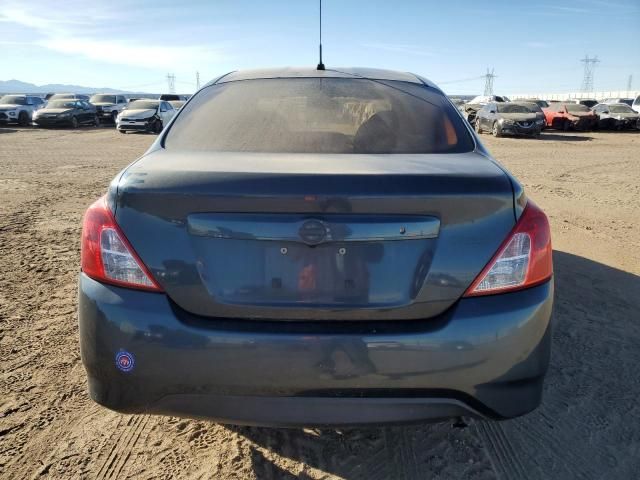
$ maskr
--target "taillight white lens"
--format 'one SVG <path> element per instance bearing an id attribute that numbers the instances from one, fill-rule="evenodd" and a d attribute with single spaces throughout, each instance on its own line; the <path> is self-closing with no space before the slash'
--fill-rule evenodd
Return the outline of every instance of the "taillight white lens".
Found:
<path id="1" fill-rule="evenodd" d="M 473 291 L 479 293 L 485 291 L 522 285 L 525 281 L 531 248 L 531 243 L 529 235 L 525 233 L 518 233 L 513 236 L 509 243 L 490 269 Z"/>
<path id="2" fill-rule="evenodd" d="M 101 238 L 100 247 L 105 277 L 115 281 L 139 285 L 144 285 L 148 287 L 155 286 L 140 267 L 119 236 L 115 229 L 111 228 L 104 228 L 101 233 Z"/>
<path id="3" fill-rule="evenodd" d="M 529 201 L 515 227 L 491 260 L 468 289 L 464 296 L 472 296 L 487 295 L 526 288 L 540 284 L 550 279 L 553 273 L 552 258 L 552 251 L 549 225 L 546 215 L 533 202 Z"/>
<path id="4" fill-rule="evenodd" d="M 81 244 L 81 263 L 82 271 L 88 276 L 99 281 L 125 287 L 154 291 L 162 291 L 129 243 L 117 224 L 110 210 L 105 203 L 105 199 L 101 198 L 89 207 L 84 217 Z"/>

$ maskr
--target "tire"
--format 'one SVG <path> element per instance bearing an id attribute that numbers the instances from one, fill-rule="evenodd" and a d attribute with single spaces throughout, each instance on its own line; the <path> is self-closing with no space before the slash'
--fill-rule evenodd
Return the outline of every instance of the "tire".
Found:
<path id="1" fill-rule="evenodd" d="M 153 133 L 158 134 L 162 131 L 163 127 L 162 121 L 158 119 L 154 124 L 153 129 L 152 128 Z"/>
<path id="2" fill-rule="evenodd" d="M 569 131 L 571 128 L 571 122 L 569 120 L 565 120 L 563 124 L 563 130 L 565 131 Z"/>
<path id="3" fill-rule="evenodd" d="M 474 128 L 476 133 L 478 134 L 482 134 L 482 129 L 480 125 L 480 121 L 479 121 L 478 117 L 476 117 L 475 122 Z"/>
<path id="4" fill-rule="evenodd" d="M 98 116 L 96 114 L 94 121 L 94 125 L 97 127 L 101 126 L 100 125 L 100 120 Z"/>
<path id="5" fill-rule="evenodd" d="M 496 122 L 494 122 L 492 128 L 492 133 L 494 137 L 500 137 L 501 135 L 500 131 L 499 130 L 498 123 Z"/>
<path id="6" fill-rule="evenodd" d="M 74 129 L 78 128 L 79 124 L 79 123 L 76 117 L 74 115 L 71 119 L 71 128 L 75 128 Z"/>
<path id="7" fill-rule="evenodd" d="M 126 131 L 124 130 L 118 129 L 119 133 L 124 134 L 126 134 Z"/>
<path id="8" fill-rule="evenodd" d="M 118 111 L 117 113 L 117 111 L 113 111 L 111 115 L 111 121 L 112 121 L 115 126 L 117 122 Z"/>
<path id="9" fill-rule="evenodd" d="M 20 126 L 24 127 L 29 126 L 30 122 L 29 114 L 27 112 L 21 111 L 18 117 L 18 122 Z"/>

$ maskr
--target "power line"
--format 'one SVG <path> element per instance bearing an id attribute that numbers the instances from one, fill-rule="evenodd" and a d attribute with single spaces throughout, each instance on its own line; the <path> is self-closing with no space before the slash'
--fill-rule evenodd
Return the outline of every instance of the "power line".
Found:
<path id="1" fill-rule="evenodd" d="M 493 83 L 494 79 L 496 76 L 494 73 L 494 69 L 492 68 L 490 73 L 488 68 L 487 67 L 487 72 L 484 76 L 485 80 L 484 95 L 487 96 L 493 95 Z"/>
<path id="2" fill-rule="evenodd" d="M 580 60 L 584 65 L 584 71 L 581 89 L 582 92 L 590 92 L 594 91 L 594 72 L 596 64 L 601 61 L 595 55 L 592 59 L 587 55 L 584 56 L 586 57 Z"/>
<path id="3" fill-rule="evenodd" d="M 627 91 L 631 91 L 632 89 L 633 77 L 634 76 L 630 74 L 628 77 L 627 84 Z"/>
<path id="4" fill-rule="evenodd" d="M 465 82 L 474 81 L 485 78 L 485 77 L 486 76 L 482 75 L 480 76 L 470 77 L 468 78 L 455 80 L 451 80 L 447 81 L 437 82 L 438 85 L 444 84 L 461 83 Z"/>

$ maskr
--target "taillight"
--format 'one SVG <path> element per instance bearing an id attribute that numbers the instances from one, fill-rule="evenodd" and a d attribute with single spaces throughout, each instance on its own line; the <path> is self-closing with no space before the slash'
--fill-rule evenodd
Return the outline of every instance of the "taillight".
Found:
<path id="1" fill-rule="evenodd" d="M 106 204 L 105 197 L 102 197 L 89 207 L 84 216 L 81 243 L 81 268 L 84 273 L 95 280 L 120 286 L 158 292 L 162 290 L 136 253 L 117 224 L 112 213 Z"/>
<path id="2" fill-rule="evenodd" d="M 464 297 L 502 293 L 527 288 L 543 283 L 551 278 L 553 273 L 551 240 L 548 220 L 544 212 L 529 200 L 518 222 L 491 260 L 466 291 Z"/>

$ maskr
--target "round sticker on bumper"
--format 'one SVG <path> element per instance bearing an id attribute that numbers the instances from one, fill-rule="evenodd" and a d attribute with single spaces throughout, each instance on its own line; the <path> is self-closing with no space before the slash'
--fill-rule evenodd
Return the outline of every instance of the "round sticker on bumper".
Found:
<path id="1" fill-rule="evenodd" d="M 118 369 L 124 372 L 130 372 L 133 368 L 135 363 L 133 355 L 131 353 L 124 351 L 119 351 L 116 356 L 116 365 Z"/>

